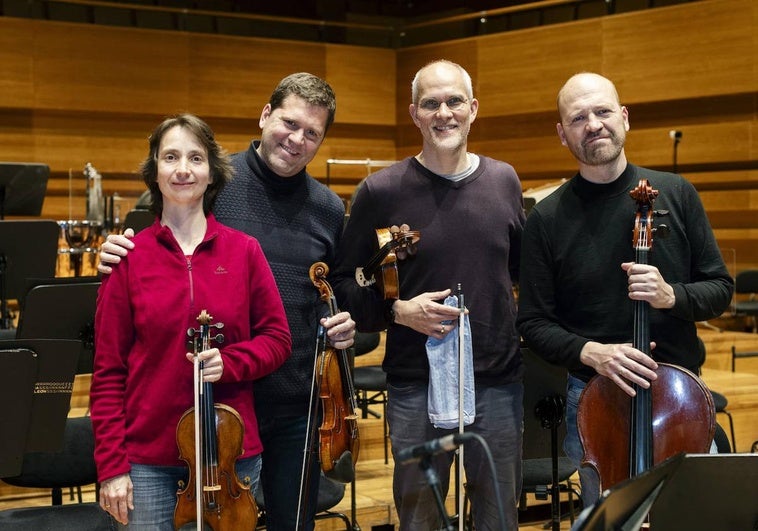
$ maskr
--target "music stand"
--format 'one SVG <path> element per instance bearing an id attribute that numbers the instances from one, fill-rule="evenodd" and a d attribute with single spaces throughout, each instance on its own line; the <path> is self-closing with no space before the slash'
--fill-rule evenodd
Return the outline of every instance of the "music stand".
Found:
<path id="1" fill-rule="evenodd" d="M 0 162 L 0 220 L 4 219 L 5 215 L 32 216 L 40 216 L 50 171 L 46 164 L 34 163 Z"/>
<path id="2" fill-rule="evenodd" d="M 638 530 L 667 481 L 671 478 L 684 460 L 686 454 L 679 454 L 633 478 L 626 480 L 603 492 L 597 502 L 581 516 L 571 531 L 634 531 Z M 689 529 L 688 527 L 654 527 L 653 529 Z"/>
<path id="3" fill-rule="evenodd" d="M 0 385 L 0 401 L 7 406 L 0 409 L 0 433 L 4 434 L 0 440 L 0 477 L 16 476 L 21 470 L 26 441 L 24 437 L 9 437 L 5 434 L 21 433 L 27 434 L 31 418 L 32 401 L 37 369 L 37 361 L 36 354 L 30 349 L 0 349 L 0 363 L 3 367 L 2 385 Z"/>
<path id="4" fill-rule="evenodd" d="M 758 454 L 687 454 L 674 474 L 667 482 L 653 505 L 650 515 L 651 530 L 680 529 L 690 531 L 725 531 L 758 529 Z"/>
<path id="5" fill-rule="evenodd" d="M 11 429 L 3 429 L 3 435 L 0 439 L 0 449 L 15 449 L 15 454 L 0 452 L 0 477 L 18 476 L 24 452 L 55 452 L 61 449 L 67 415 L 69 411 L 77 360 L 81 347 L 80 341 L 31 339 L 27 340 L 0 340 L 0 351 L 20 351 L 23 356 L 35 360 L 31 369 L 28 361 L 13 361 L 13 366 L 19 373 L 3 370 L 0 379 L 0 388 L 4 392 L 14 393 L 12 399 L 5 403 L 15 406 L 0 408 L 0 426 L 5 426 L 19 420 Z M 33 385 L 29 386 L 29 370 L 33 373 Z M 20 403 L 23 413 L 16 412 Z M 21 413 L 24 417 L 21 421 L 17 418 Z M 13 357 L 7 354 L 3 358 Z"/>
<path id="6" fill-rule="evenodd" d="M 57 255 L 57 251 L 60 228 L 54 220 L 19 220 L 17 221 L 0 221 L 0 329 L 10 329 L 13 321 L 7 306 L 8 299 L 17 299 L 23 291 L 25 279 L 29 277 L 54 277 Z"/>
<path id="7" fill-rule="evenodd" d="M 123 227 L 125 228 L 132 228 L 135 234 L 152 225 L 155 221 L 155 215 L 148 210 L 142 209 L 133 209 L 128 212 L 124 220 Z"/>
<path id="8" fill-rule="evenodd" d="M 100 277 L 64 277 L 58 278 L 27 279 L 28 289 L 24 297 L 19 299 L 20 313 L 16 335 L 17 339 L 68 339 L 81 341 L 82 347 L 77 366 L 77 374 L 91 373 L 93 368 L 94 346 L 94 320 L 96 308 L 97 295 L 101 282 Z"/>

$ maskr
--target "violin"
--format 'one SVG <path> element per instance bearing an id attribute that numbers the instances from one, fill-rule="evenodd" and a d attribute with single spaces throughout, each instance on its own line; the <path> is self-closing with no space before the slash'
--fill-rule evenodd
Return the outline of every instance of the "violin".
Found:
<path id="1" fill-rule="evenodd" d="M 355 465 L 360 449 L 356 395 L 352 377 L 351 365 L 346 350 L 329 347 L 322 327 L 319 334 L 321 345 L 316 364 L 316 374 L 318 381 L 318 391 L 322 406 L 323 417 L 319 432 L 320 449 L 319 454 L 322 470 L 327 477 L 346 483 L 351 482 L 354 478 Z M 327 302 L 332 316 L 339 313 L 332 289 L 326 280 L 329 269 L 324 262 L 315 262 L 309 270 L 310 279 L 319 291 L 321 300 Z"/>
<path id="2" fill-rule="evenodd" d="M 708 453 L 715 430 L 715 412 L 711 393 L 698 377 L 686 369 L 670 364 L 658 363 L 657 377 L 647 389 L 633 383 L 636 396 L 630 397 L 609 378 L 597 375 L 590 380 L 580 396 L 577 413 L 578 432 L 584 448 L 584 459 L 582 464 L 591 466 L 598 472 L 602 491 L 628 478 L 637 476 L 654 465 L 681 452 L 694 453 Z M 653 226 L 653 202 L 658 194 L 644 178 L 630 194 L 638 206 L 633 233 L 636 263 L 646 264 L 656 230 Z M 633 347 L 650 356 L 649 304 L 645 301 L 634 301 Z"/>
<path id="3" fill-rule="evenodd" d="M 397 261 L 416 254 L 416 244 L 420 238 L 420 232 L 410 230 L 408 225 L 403 224 L 399 227 L 395 225 L 389 228 L 376 229 L 377 242 L 379 247 L 377 251 L 365 266 L 356 268 L 355 277 L 358 284 L 363 287 L 376 285 L 385 299 L 399 299 L 399 282 Z"/>
<path id="4" fill-rule="evenodd" d="M 258 510 L 250 489 L 250 477 L 242 481 L 236 475 L 235 462 L 243 453 L 244 425 L 236 409 L 222 404 L 213 404 L 213 384 L 202 380 L 202 363 L 197 360 L 198 353 L 209 349 L 211 341 L 223 342 L 223 335 L 218 333 L 211 338 L 211 329 L 220 330 L 224 323 L 210 324 L 213 318 L 203 309 L 197 319 L 200 324 L 200 329 L 190 328 L 187 333 L 193 339 L 194 351 L 195 406 L 184 413 L 177 426 L 176 435 L 181 458 L 189 466 L 189 479 L 186 485 L 180 482 L 174 516 L 175 529 L 193 521 L 201 530 L 203 522 L 214 531 L 231 531 L 239 529 L 254 529 L 257 523 Z"/>

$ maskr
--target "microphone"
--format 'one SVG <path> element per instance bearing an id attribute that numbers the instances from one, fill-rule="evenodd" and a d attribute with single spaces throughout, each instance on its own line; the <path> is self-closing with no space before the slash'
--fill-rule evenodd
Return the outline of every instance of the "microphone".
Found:
<path id="1" fill-rule="evenodd" d="M 671 130 L 669 133 L 670 138 L 673 140 L 678 142 L 682 137 L 682 132 L 678 130 Z"/>
<path id="2" fill-rule="evenodd" d="M 466 441 L 474 436 L 470 433 L 463 432 L 449 435 L 420 444 L 403 449 L 397 452 L 396 460 L 400 464 L 404 464 L 419 460 L 424 457 L 431 456 L 444 452 L 448 452 L 456 449 Z"/>

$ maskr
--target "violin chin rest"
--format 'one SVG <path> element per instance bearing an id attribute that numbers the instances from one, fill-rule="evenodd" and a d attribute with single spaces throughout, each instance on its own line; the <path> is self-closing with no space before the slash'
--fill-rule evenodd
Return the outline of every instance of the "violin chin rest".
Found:
<path id="1" fill-rule="evenodd" d="M 349 483 L 353 481 L 355 477 L 355 470 L 352 453 L 346 449 L 334 463 L 333 469 L 323 474 L 330 479 L 343 483 Z"/>

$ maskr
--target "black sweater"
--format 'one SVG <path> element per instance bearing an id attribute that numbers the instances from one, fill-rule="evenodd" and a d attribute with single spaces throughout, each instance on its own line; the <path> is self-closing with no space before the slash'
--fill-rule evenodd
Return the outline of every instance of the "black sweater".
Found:
<path id="1" fill-rule="evenodd" d="M 587 381 L 595 372 L 580 362 L 579 355 L 584 344 L 591 340 L 603 343 L 632 342 L 634 302 L 628 298 L 627 276 L 619 264 L 635 260 L 633 233 L 637 203 L 628 195 L 641 179 L 648 179 L 652 188 L 660 190 L 653 209 L 670 213 L 654 219 L 654 225 L 665 224 L 670 230 L 666 237 L 655 234 L 647 262 L 659 269 L 665 281 L 673 286 L 676 299 L 675 306 L 667 311 L 650 308 L 650 337 L 657 345 L 652 354 L 655 360 L 682 366 L 697 373 L 699 362 L 695 322 L 718 317 L 730 304 L 734 284 L 725 266 L 698 194 L 691 184 L 678 175 L 653 171 L 629 164 L 620 177 L 612 183 L 602 185 L 590 183 L 578 174 L 534 207 L 526 222 L 522 251 L 518 327 L 528 345 L 548 361 L 565 366 L 576 376 Z"/>

